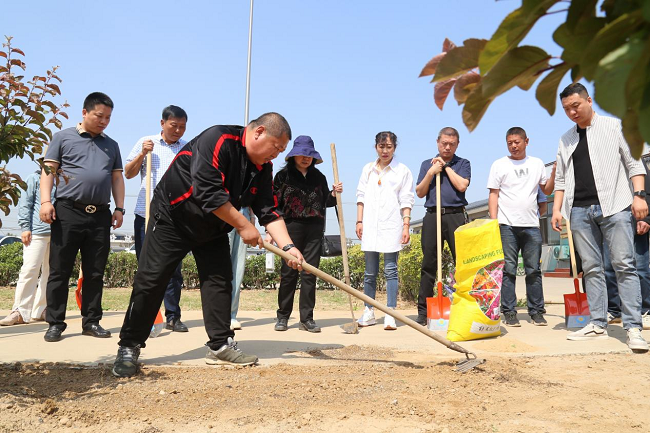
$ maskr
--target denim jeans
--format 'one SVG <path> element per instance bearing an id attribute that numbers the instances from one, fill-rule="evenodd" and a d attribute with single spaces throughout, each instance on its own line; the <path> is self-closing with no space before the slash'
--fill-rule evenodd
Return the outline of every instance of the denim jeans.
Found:
<path id="1" fill-rule="evenodd" d="M 233 277 L 232 283 L 233 287 L 232 291 L 231 312 L 231 320 L 235 320 L 238 312 L 240 295 L 240 289 L 245 269 L 247 245 L 242 240 L 237 231 L 234 228 L 229 234 L 229 240 L 231 253 L 231 257 Z M 246 218 L 250 220 L 249 207 L 245 207 L 240 211 Z"/>
<path id="2" fill-rule="evenodd" d="M 623 327 L 627 329 L 634 328 L 641 328 L 641 295 L 639 279 L 636 268 L 633 240 L 632 217 L 630 210 L 624 210 L 608 217 L 603 217 L 600 205 L 593 205 L 588 207 L 573 207 L 570 218 L 575 246 L 582 259 L 585 285 L 591 316 L 591 323 L 603 327 L 607 327 L 607 287 L 605 277 L 602 249 L 604 245 L 608 250 L 612 266 L 615 272 L 619 295 L 621 302 Z"/>
<path id="3" fill-rule="evenodd" d="M 641 314 L 650 314 L 650 266 L 649 243 L 649 233 L 641 235 L 636 234 L 636 221 L 633 220 L 632 228 L 634 233 L 634 243 L 636 267 L 639 278 L 641 290 L 642 303 Z M 615 317 L 621 317 L 621 306 L 615 272 L 611 264 L 607 247 L 605 241 L 603 251 L 603 257 L 608 296 L 608 312 Z"/>
<path id="4" fill-rule="evenodd" d="M 392 253 L 384 253 L 384 274 L 386 279 L 387 305 L 390 308 L 396 308 L 397 304 L 398 286 L 398 272 L 397 263 L 399 252 Z M 365 258 L 364 289 L 364 294 L 374 299 L 376 294 L 376 283 L 379 270 L 379 252 L 365 251 Z M 366 307 L 371 307 L 367 303 Z"/>
<path id="5" fill-rule="evenodd" d="M 183 281 L 182 272 L 182 261 L 178 265 L 171 277 L 167 286 L 164 297 L 165 315 L 167 322 L 180 319 L 181 315 L 180 300 Z M 142 248 L 145 236 L 145 218 L 135 214 L 134 227 L 136 254 L 139 261 Z"/>
<path id="6" fill-rule="evenodd" d="M 519 251 L 521 250 L 525 272 L 527 305 L 529 315 L 546 313 L 543 292 L 540 264 L 542 241 L 540 227 L 518 227 L 501 224 L 500 230 L 505 263 L 501 291 L 502 312 L 515 312 L 517 299 L 515 290 Z"/>

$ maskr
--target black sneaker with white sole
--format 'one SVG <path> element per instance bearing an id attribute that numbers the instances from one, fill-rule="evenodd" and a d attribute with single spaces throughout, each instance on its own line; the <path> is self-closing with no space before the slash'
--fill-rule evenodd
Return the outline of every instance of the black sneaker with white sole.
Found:
<path id="1" fill-rule="evenodd" d="M 120 346 L 112 370 L 112 374 L 117 377 L 131 377 L 137 373 L 138 365 L 138 360 L 140 353 L 140 345 L 133 347 Z"/>
<path id="2" fill-rule="evenodd" d="M 513 327 L 521 327 L 521 325 L 517 317 L 517 313 L 515 312 L 506 312 L 504 313 L 503 314 L 503 322 L 504 322 L 506 326 Z"/>
<path id="3" fill-rule="evenodd" d="M 547 322 L 541 313 L 537 313 L 530 316 L 535 326 L 547 326 L 548 324 Z"/>
<path id="4" fill-rule="evenodd" d="M 224 365 L 245 366 L 252 365 L 258 362 L 258 356 L 244 354 L 237 346 L 237 343 L 230 337 L 229 337 L 226 344 L 222 345 L 218 350 L 213 350 L 209 348 L 205 357 L 205 362 L 210 365 Z"/>

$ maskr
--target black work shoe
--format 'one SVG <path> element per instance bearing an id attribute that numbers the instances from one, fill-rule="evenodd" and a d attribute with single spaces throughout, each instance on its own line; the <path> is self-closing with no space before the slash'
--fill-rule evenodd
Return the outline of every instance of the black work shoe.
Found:
<path id="1" fill-rule="evenodd" d="M 513 311 L 511 312 L 507 312 L 503 313 L 503 322 L 504 320 L 506 326 L 513 327 L 520 327 L 521 325 L 517 317 L 517 313 Z"/>
<path id="2" fill-rule="evenodd" d="M 66 329 L 66 324 L 56 324 L 54 325 L 50 325 L 48 329 L 45 334 L 44 339 L 47 342 L 56 342 L 61 340 L 61 336 L 62 332 Z"/>
<path id="3" fill-rule="evenodd" d="M 82 330 L 82 335 L 91 336 L 98 338 L 110 338 L 111 335 L 110 331 L 104 329 L 102 326 L 97 323 L 92 324 L 88 325 Z"/>
<path id="4" fill-rule="evenodd" d="M 138 366 L 137 362 L 140 354 L 140 346 L 138 345 L 134 347 L 130 347 L 120 346 L 112 370 L 112 374 L 117 377 L 131 377 L 137 373 Z"/>
<path id="5" fill-rule="evenodd" d="M 304 322 L 300 322 L 299 329 L 314 333 L 319 333 L 321 332 L 321 328 L 317 326 L 314 320 L 310 319 Z"/>
<path id="6" fill-rule="evenodd" d="M 535 326 L 547 326 L 548 324 L 547 322 L 541 313 L 536 313 L 531 315 L 531 318 Z"/>
<path id="7" fill-rule="evenodd" d="M 277 322 L 274 328 L 275 331 L 286 331 L 288 328 L 288 320 L 285 318 L 279 318 L 278 317 Z"/>
<path id="8" fill-rule="evenodd" d="M 175 332 L 188 332 L 188 327 L 184 324 L 182 323 L 180 319 L 172 319 L 166 323 L 166 329 L 171 330 Z"/>
<path id="9" fill-rule="evenodd" d="M 422 326 L 427 326 L 427 318 L 424 316 L 422 316 L 418 315 L 415 321 L 417 323 Z"/>

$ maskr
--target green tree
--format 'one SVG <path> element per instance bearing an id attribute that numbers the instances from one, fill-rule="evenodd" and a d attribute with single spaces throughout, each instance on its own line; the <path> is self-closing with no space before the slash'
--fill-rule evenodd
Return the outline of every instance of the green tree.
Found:
<path id="1" fill-rule="evenodd" d="M 515 86 L 527 91 L 543 76 L 536 89 L 536 97 L 540 105 L 552 116 L 555 112 L 560 80 L 570 71 L 573 82 L 584 79 L 594 84 L 595 92 L 594 99 L 603 109 L 622 119 L 624 135 L 635 157 L 640 157 L 644 142 L 650 142 L 650 0 L 603 0 L 598 14 L 598 0 L 523 0 L 521 6 L 503 20 L 490 40 L 482 39 L 466 39 L 461 47 L 446 39 L 443 44 L 443 52 L 435 56 L 425 65 L 420 76 L 433 76 L 435 103 L 441 110 L 452 88 L 458 105 L 463 105 L 462 120 L 471 132 L 476 127 L 493 100 Z M 553 40 L 564 49 L 560 57 L 554 57 L 539 47 L 519 44 L 541 18 L 555 13 L 567 13 L 566 21 L 553 32 Z"/>
<path id="2" fill-rule="evenodd" d="M 26 189 L 26 185 L 18 174 L 10 173 L 6 168 L 6 163 L 13 158 L 22 158 L 26 155 L 34 161 L 36 155 L 40 154 L 52 138 L 51 124 L 59 130 L 63 126 L 58 116 L 69 118 L 63 109 L 69 106 L 66 102 L 57 106 L 52 99 L 62 94 L 57 83 L 62 81 L 55 73 L 58 67 L 54 67 L 46 72 L 46 76 L 35 76 L 27 82 L 22 74 L 26 69 L 26 65 L 19 57 L 25 57 L 24 51 L 12 46 L 12 37 L 6 36 L 6 41 L 0 51 L 0 57 L 5 58 L 6 64 L 0 66 L 0 208 L 5 215 L 9 214 L 11 204 L 16 205 L 22 189 Z M 43 167 L 41 158 L 37 162 Z M 0 218 L 0 228 L 3 222 Z"/>

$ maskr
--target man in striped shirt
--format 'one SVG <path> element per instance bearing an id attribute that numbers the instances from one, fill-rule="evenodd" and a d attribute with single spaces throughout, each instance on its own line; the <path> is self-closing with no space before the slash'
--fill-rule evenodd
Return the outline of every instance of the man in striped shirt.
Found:
<path id="1" fill-rule="evenodd" d="M 135 145 L 128 156 L 125 168 L 125 178 L 130 179 L 140 174 L 141 184 L 135 209 L 134 229 L 136 254 L 139 261 L 146 230 L 145 223 L 146 207 L 150 204 L 146 202 L 146 155 L 151 152 L 151 189 L 152 193 L 159 182 L 178 153 L 188 142 L 182 139 L 185 132 L 187 121 L 187 113 L 178 106 L 171 105 L 163 109 L 161 124 L 161 133 L 141 138 Z M 188 332 L 187 326 L 180 321 L 181 311 L 179 306 L 183 279 L 181 272 L 182 262 L 178 265 L 169 281 L 164 297 L 166 328 L 178 332 Z"/>
<path id="2" fill-rule="evenodd" d="M 591 317 L 590 323 L 582 329 L 566 336 L 570 340 L 587 340 L 608 338 L 607 329 L 607 293 L 601 249 L 605 239 L 616 275 L 622 307 L 623 326 L 627 331 L 627 344 L 633 351 L 648 352 L 648 345 L 641 335 L 641 305 L 640 286 L 634 258 L 632 216 L 639 220 L 645 218 L 648 213 L 644 187 L 645 170 L 642 164 L 631 156 L 629 148 L 623 137 L 620 120 L 596 114 L 592 107 L 592 100 L 583 84 L 575 83 L 565 88 L 559 95 L 566 114 L 576 125 L 561 137 L 557 154 L 556 187 L 552 220 L 552 228 L 559 232 L 562 216 L 570 222 L 576 248 L 582 259 L 585 285 Z M 630 180 L 633 187 L 634 195 L 630 187 Z"/>

